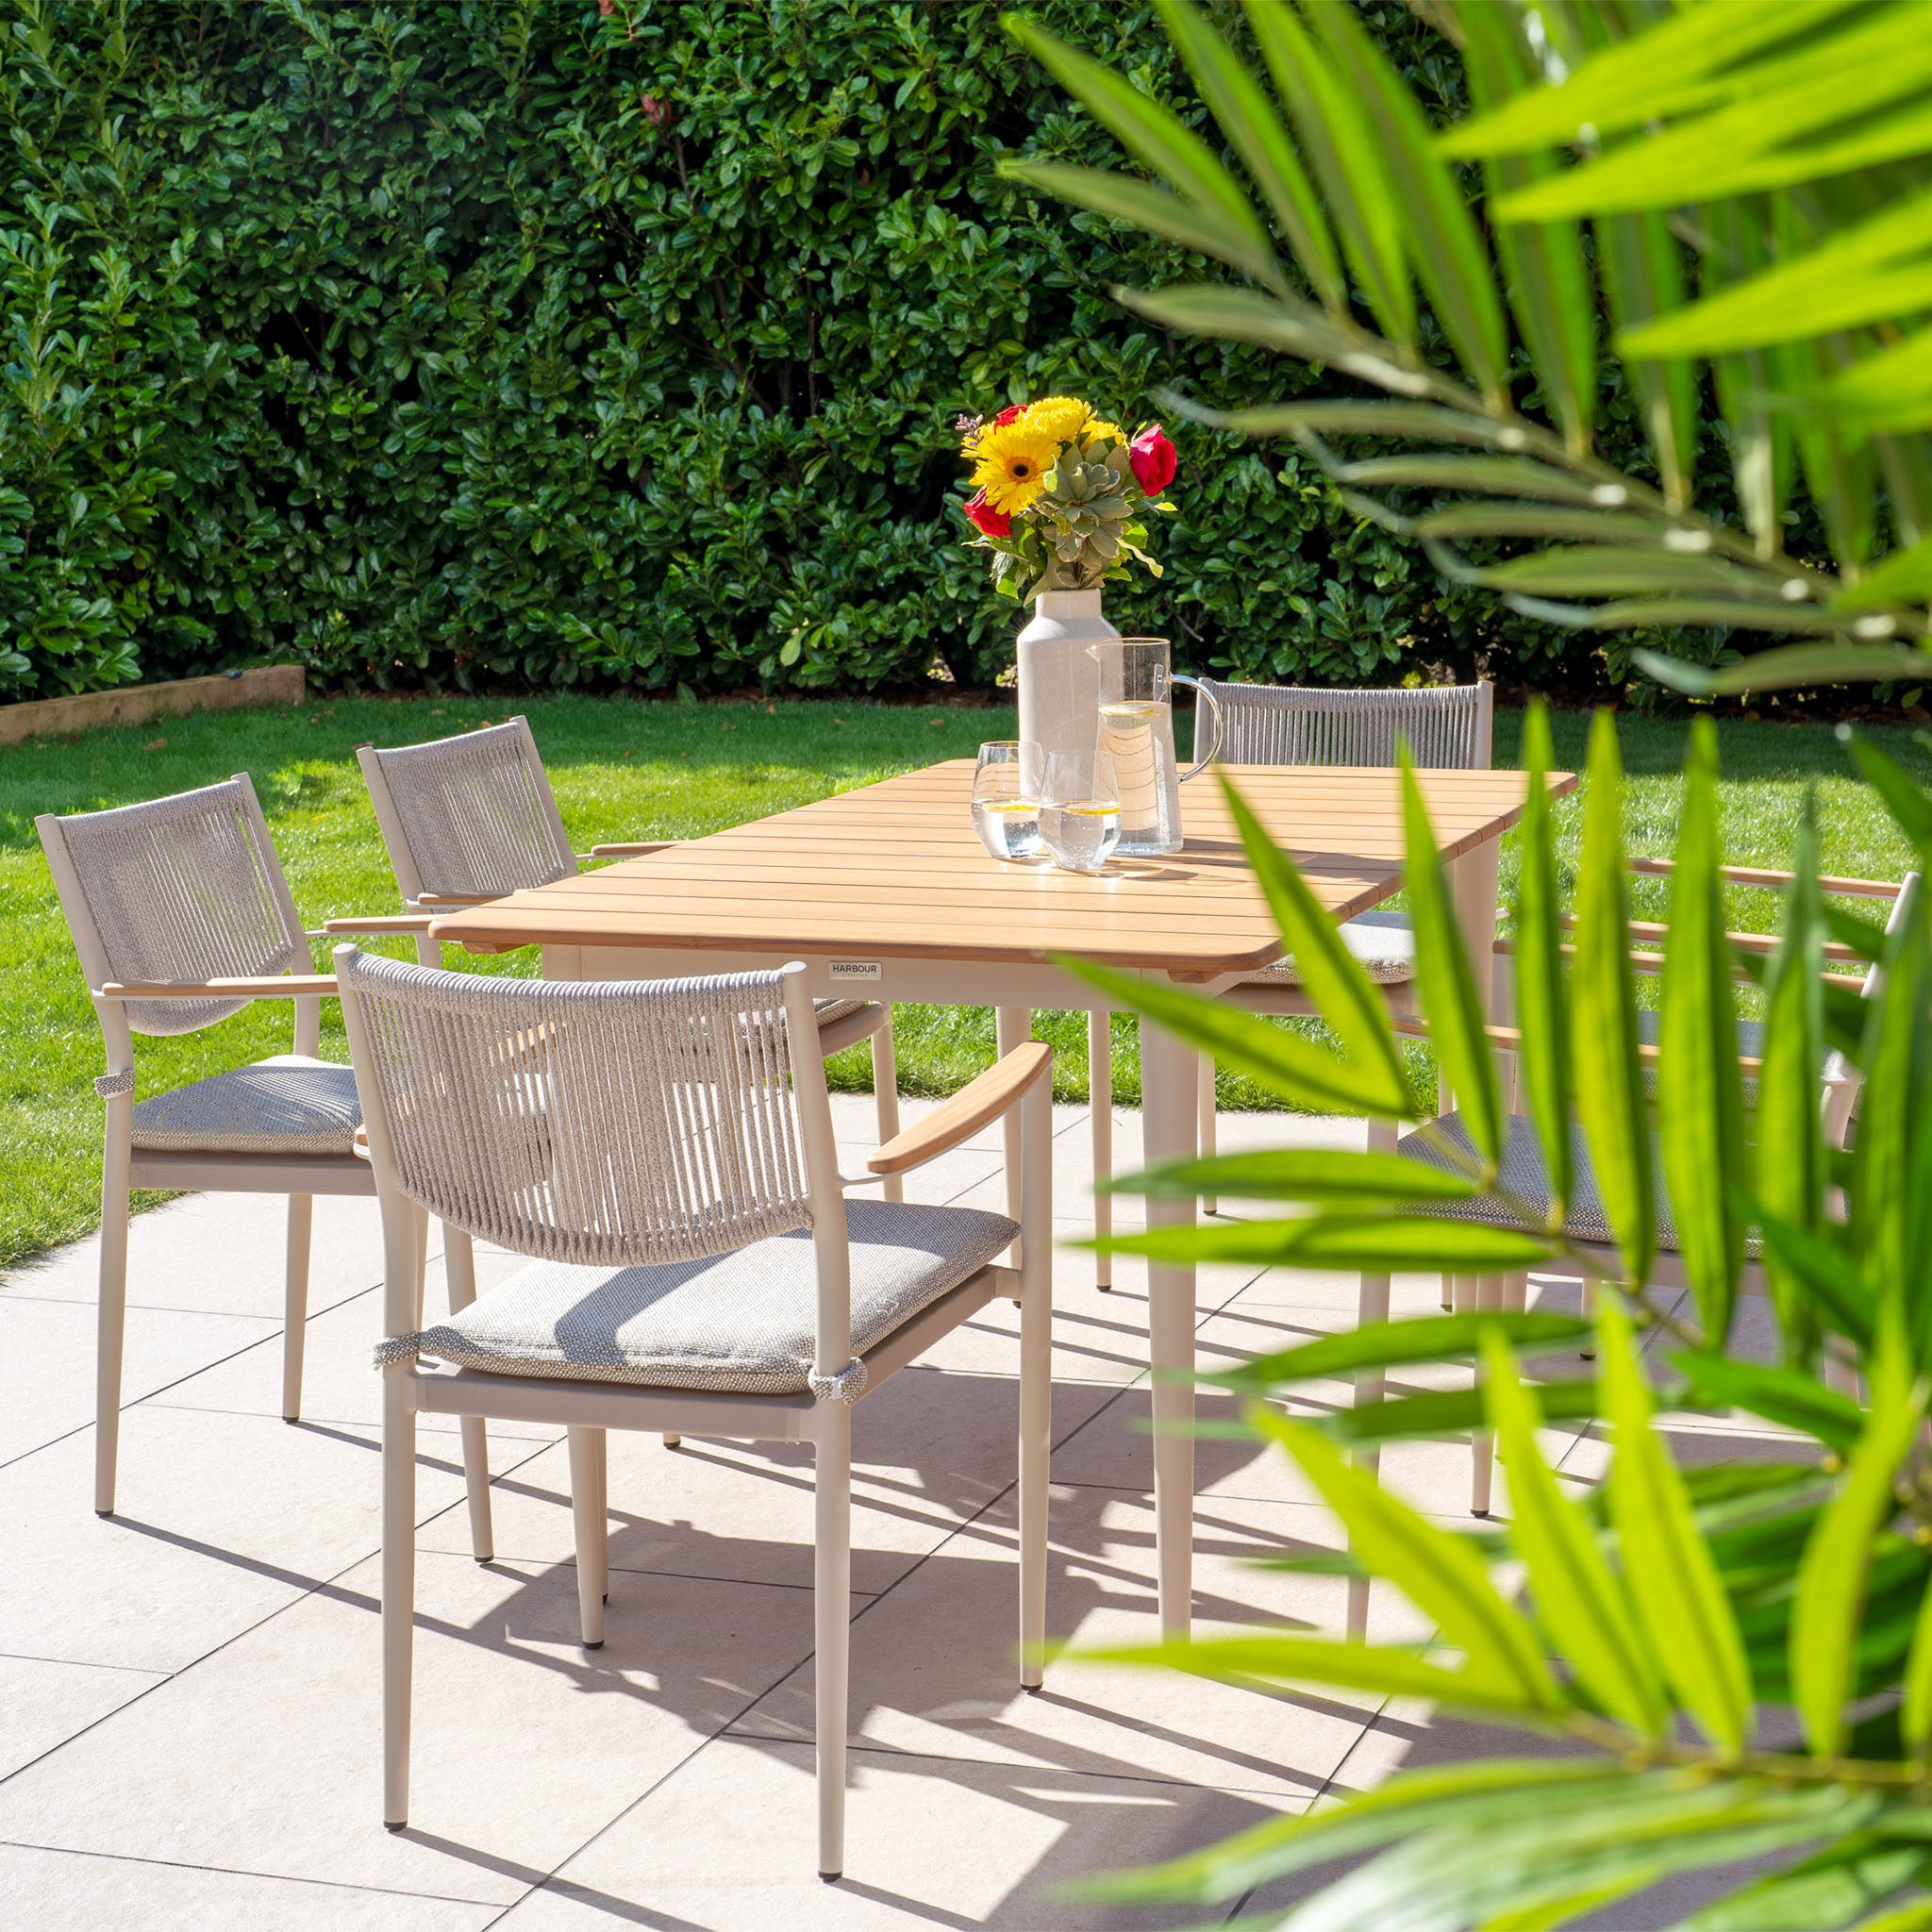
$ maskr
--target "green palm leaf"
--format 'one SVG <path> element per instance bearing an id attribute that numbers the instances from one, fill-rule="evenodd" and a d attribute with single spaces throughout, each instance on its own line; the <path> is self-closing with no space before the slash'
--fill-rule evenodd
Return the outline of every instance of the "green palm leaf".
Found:
<path id="1" fill-rule="evenodd" d="M 1577 890 L 1576 954 L 1573 972 L 1574 1088 L 1604 1206 L 1631 1283 L 1646 1282 L 1655 1250 L 1655 1202 L 1651 1141 L 1636 1019 L 1634 982 L 1628 954 L 1626 877 L 1623 851 L 1622 774 L 1613 720 L 1601 710 L 1593 721 L 1590 744 L 1582 862 Z"/>
<path id="2" fill-rule="evenodd" d="M 1794 1698 L 1813 1754 L 1835 1757 L 1843 1746 L 1847 1724 L 1846 1707 L 1855 1691 L 1855 1657 L 1874 1536 L 1895 1511 L 1892 1479 L 1915 1435 L 1924 1407 L 1924 1389 L 1912 1387 L 1900 1342 L 1882 1350 L 1874 1376 L 1874 1407 L 1838 1497 L 1819 1520 L 1803 1552 L 1790 1632 L 1790 1671 Z"/>
<path id="3" fill-rule="evenodd" d="M 1414 293 L 1404 257 L 1401 218 L 1377 130 L 1363 103 L 1339 75 L 1283 0 L 1246 0 L 1249 20 L 1277 92 L 1294 121 L 1301 146 L 1321 183 L 1331 218 L 1346 256 L 1384 331 L 1400 348 L 1412 351 L 1417 335 Z"/>
<path id="4" fill-rule="evenodd" d="M 1455 1677 L 1482 1687 L 1485 1698 L 1504 1707 L 1552 1713 L 1563 1709 L 1566 1700 L 1549 1671 L 1530 1625 L 1497 1594 L 1481 1558 L 1465 1541 L 1438 1527 L 1380 1487 L 1374 1475 L 1351 1464 L 1324 1437 L 1307 1424 L 1291 1422 L 1260 1404 L 1249 1405 L 1249 1421 L 1287 1450 L 1339 1518 L 1365 1568 L 1392 1583 L 1439 1625 L 1443 1639 L 1461 1649 L 1467 1661 Z"/>
<path id="5" fill-rule="evenodd" d="M 1598 1707 L 1641 1736 L 1661 1736 L 1668 1717 L 1662 1684 L 1638 1633 L 1622 1582 L 1613 1574 L 1583 1513 L 1561 1493 L 1536 1438 L 1542 1420 L 1535 1396 L 1519 1379 L 1515 1359 L 1500 1334 L 1491 1333 L 1482 1338 L 1485 1404 L 1508 1475 L 1513 1545 L 1526 1565 L 1539 1623 Z"/>
<path id="6" fill-rule="evenodd" d="M 1209 108 L 1266 197 L 1295 258 L 1326 310 L 1345 319 L 1348 291 L 1326 218 L 1295 148 L 1258 83 L 1189 0 L 1158 0 L 1161 18 Z"/>
<path id="7" fill-rule="evenodd" d="M 1018 15 L 1003 15 L 1005 28 L 1125 147 L 1193 208 L 1201 232 L 1194 245 L 1223 256 L 1280 292 L 1290 291 L 1266 229 L 1241 188 L 1209 148 L 1168 109 L 1140 92 L 1119 75 Z"/>
<path id="8" fill-rule="evenodd" d="M 1571 1118 L 1571 1055 L 1552 803 L 1546 779 L 1554 765 L 1547 709 L 1540 701 L 1532 706 L 1524 721 L 1524 758 L 1529 781 L 1522 824 L 1516 907 L 1515 1002 L 1522 1041 L 1521 1075 L 1549 1179 L 1551 1224 L 1560 1228 L 1573 1189 Z"/>
<path id="9" fill-rule="evenodd" d="M 1687 758 L 1660 1018 L 1659 1114 L 1661 1149 L 1683 1264 L 1708 1341 L 1720 1346 L 1727 1333 L 1743 1260 L 1744 1230 L 1736 1208 L 1746 1177 L 1742 1089 L 1739 1066 L 1732 958 L 1725 929 L 1718 833 L 1716 731 L 1709 720 L 1699 720 L 1692 727 Z"/>
<path id="10" fill-rule="evenodd" d="M 1384 138 L 1381 151 L 1406 236 L 1406 250 L 1467 374 L 1492 408 L 1507 404 L 1503 374 L 1507 349 L 1503 315 L 1486 251 L 1459 184 L 1435 152 L 1431 129 L 1412 92 L 1360 25 L 1347 0 L 1304 0 L 1314 25 L 1344 83 L 1371 108 Z"/>
<path id="11" fill-rule="evenodd" d="M 1624 1577 L 1651 1650 L 1678 1698 L 1722 1752 L 1736 1756 L 1749 1737 L 1753 1710 L 1749 1666 L 1738 1624 L 1707 1546 L 1696 1528 L 1682 1479 L 1651 1424 L 1651 1400 L 1632 1345 L 1629 1323 L 1613 1298 L 1607 1296 L 1599 1315 L 1601 1382 L 1606 1412 L 1613 1430 L 1614 1456 L 1607 1482 L 1610 1513 L 1620 1538 Z"/>

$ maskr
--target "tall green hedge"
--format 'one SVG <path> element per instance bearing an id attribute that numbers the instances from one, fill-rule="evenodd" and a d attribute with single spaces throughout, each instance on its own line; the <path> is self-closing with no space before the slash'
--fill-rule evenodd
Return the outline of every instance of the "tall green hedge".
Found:
<path id="1" fill-rule="evenodd" d="M 1137 419 L 1164 381 L 1230 402 L 1292 393 L 1307 378 L 1259 353 L 1162 340 L 1123 314 L 1106 291 L 1184 273 L 1183 258 L 1002 182 L 996 163 L 1016 149 L 1099 161 L 1108 145 L 1000 32 L 994 0 L 0 0 L 0 696 L 25 697 L 292 657 L 331 686 L 905 689 L 943 672 L 986 686 L 1008 659 L 1014 614 L 959 546 L 956 413 L 1060 389 Z M 1356 682 L 1476 661 L 1537 683 L 1594 681 L 1593 648 L 1442 587 L 1421 558 L 1344 511 L 1295 457 L 1179 426 L 1181 518 L 1165 524 L 1166 580 L 1111 600 L 1124 623 L 1171 631 L 1190 660 L 1262 677 Z M 1150 8 L 1119 0 L 1036 0 L 1044 22 L 1169 96 L 1185 95 Z M 1391 0 L 1369 0 L 1367 14 L 1440 99 L 1458 75 L 1453 55 Z"/>

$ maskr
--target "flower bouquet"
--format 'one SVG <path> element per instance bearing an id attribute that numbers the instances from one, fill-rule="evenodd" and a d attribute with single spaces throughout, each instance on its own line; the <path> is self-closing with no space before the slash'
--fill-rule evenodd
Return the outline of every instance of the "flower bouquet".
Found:
<path id="1" fill-rule="evenodd" d="M 1162 567 L 1146 550 L 1146 510 L 1173 513 L 1176 507 L 1163 498 L 1176 470 L 1175 450 L 1158 424 L 1146 425 L 1131 437 L 1075 398 L 1056 396 L 1007 408 L 991 419 L 961 416 L 961 454 L 974 463 L 975 492 L 962 509 L 979 534 L 969 546 L 991 551 L 994 589 L 1016 601 L 1044 591 L 1087 590 L 1129 575 L 1128 559 L 1140 562 L 1158 577 Z"/>

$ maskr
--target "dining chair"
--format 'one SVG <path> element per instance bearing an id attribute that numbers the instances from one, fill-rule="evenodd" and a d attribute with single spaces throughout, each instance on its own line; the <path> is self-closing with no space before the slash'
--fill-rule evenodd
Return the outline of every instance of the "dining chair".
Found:
<path id="1" fill-rule="evenodd" d="M 1422 1211 L 1510 1228 L 1543 1224 L 1552 1194 L 1541 1142 L 1514 1092 L 1496 1192 L 1473 1201 L 1437 1204 Z M 1537 1266 L 1538 1275 L 1578 1280 L 1588 1300 L 1596 1280 L 1617 1277 L 1623 1266 L 1581 1126 L 1571 1127 L 1573 1181 L 1562 1229 L 1576 1252 Z M 1850 1143 L 1862 1074 L 1835 1048 L 1824 1058 L 1821 1078 L 1822 1121 L 1827 1145 L 1841 1150 Z M 1434 1124 L 1434 1131 L 1411 1133 L 1397 1149 L 1404 1157 L 1444 1169 L 1474 1157 L 1467 1127 L 1454 1110 Z M 1655 1156 L 1657 1256 L 1648 1286 L 1678 1291 L 1687 1287 L 1660 1154 Z M 1521 1272 L 1457 1277 L 1457 1303 L 1463 1311 L 1521 1310 L 1526 1306 L 1528 1274 Z M 1913 896 L 1925 888 L 1915 871 L 1899 883 L 1821 878 L 1824 890 L 1891 900 L 1885 931 L 1893 932 L 1908 913 Z M 1490 1432 L 1477 1431 L 1473 1443 L 1471 1513 L 1487 1516 L 1491 1503 L 1494 1453 Z M 1766 1031 L 1762 1021 L 1737 1021 L 1738 1052 L 1751 1103 Z M 1795 874 L 1752 868 L 1721 868 L 1722 875 L 1738 884 L 1776 887 L 1792 884 Z M 1647 1060 L 1656 1058 L 1657 1014 L 1640 1010 L 1640 1035 Z M 1762 1265 L 1755 1252 L 1746 1257 L 1741 1292 L 1763 1293 Z M 1883 990 L 1882 967 L 1865 969 L 1857 990 L 1868 1000 Z M 1667 936 L 1664 925 L 1632 921 L 1633 937 Z M 1636 860 L 1633 869 L 1658 874 L 1672 870 L 1669 860 Z M 1663 955 L 1636 956 L 1641 971 L 1660 971 Z M 1732 934 L 1729 938 L 1769 950 L 1769 936 Z M 1849 950 L 1834 943 L 1827 946 L 1827 965 L 1846 958 Z M 1518 1204 L 1532 1210 L 1528 1221 L 1517 1211 Z"/>
<path id="2" fill-rule="evenodd" d="M 1257 686 L 1201 679 L 1221 707 L 1223 737 L 1215 761 L 1231 765 L 1394 766 L 1403 741 L 1419 767 L 1487 770 L 1491 763 L 1493 686 L 1485 680 L 1469 686 L 1354 691 Z M 1415 941 L 1406 914 L 1375 908 L 1341 924 L 1341 937 L 1398 1014 L 1412 1013 Z M 1097 1185 L 1112 1174 L 1110 1016 L 1090 1014 L 1089 1052 L 1096 1235 L 1105 1238 L 1111 1230 L 1111 1200 Z M 1218 997 L 1246 1011 L 1307 1017 L 1314 1012 L 1291 958 L 1282 958 L 1226 989 Z M 1216 1069 L 1210 1058 L 1200 1058 L 1197 1143 L 1202 1158 L 1212 1158 L 1217 1146 Z M 1386 1277 L 1364 1276 L 1360 1295 L 1362 1321 L 1385 1319 L 1390 1287 Z M 1373 1151 L 1392 1151 L 1395 1123 L 1371 1121 L 1368 1144 Z M 1110 1263 L 1103 1251 L 1096 1263 L 1099 1287 L 1110 1287 Z M 1216 1197 L 1203 1196 L 1201 1208 L 1209 1215 L 1219 1210 Z"/>
<path id="3" fill-rule="evenodd" d="M 1026 1041 L 867 1160 L 872 1176 L 903 1174 L 1018 1109 L 1022 1178 L 1019 1220 L 976 1209 L 845 1199 L 819 1037 L 805 968 L 654 982 L 507 981 L 377 958 L 344 946 L 335 957 L 386 1241 L 381 1573 L 385 1822 L 394 1831 L 408 1821 L 414 1578 L 416 1415 L 425 1412 L 540 1422 L 567 1429 L 582 1641 L 601 1645 L 608 1589 L 605 1431 L 615 1428 L 810 1443 L 813 1453 L 819 1871 L 829 1879 L 842 1872 L 848 1663 L 853 1407 L 999 1294 L 1021 1305 L 1018 1461 L 1021 1683 L 1040 1686 L 1044 1628 L 1051 1304 L 1051 1049 Z M 526 1264 L 442 1324 L 419 1327 L 413 1229 L 425 1210 L 524 1257 Z M 993 1263 L 1018 1233 L 1020 1268 Z"/>
<path id="4" fill-rule="evenodd" d="M 107 1071 L 93 1082 L 105 1107 L 99 1274 L 94 1508 L 104 1516 L 114 1511 L 131 1194 L 133 1188 L 277 1193 L 289 1196 L 284 1293 L 282 1416 L 299 1420 L 314 1194 L 373 1195 L 374 1182 L 351 1142 L 361 1119 L 352 1069 L 318 1058 L 321 999 L 336 991 L 332 978 L 313 974 L 305 933 L 250 779 L 245 775 L 156 801 L 71 816 L 41 815 L 35 822 L 105 1041 Z M 263 997 L 293 1000 L 292 1051 L 137 1101 L 133 1036 L 180 1036 L 210 1026 Z"/>
<path id="5" fill-rule="evenodd" d="M 364 743 L 357 752 L 387 852 L 408 912 L 455 909 L 575 876 L 585 862 L 647 856 L 683 841 L 658 841 L 597 843 L 586 854 L 574 853 L 527 720 L 519 714 L 502 724 L 420 744 L 387 749 Z M 900 1131 L 895 1053 L 890 1005 L 853 999 L 824 999 L 816 1007 L 822 1050 L 827 1055 L 870 1039 L 878 1136 L 883 1143 Z M 420 962 L 440 965 L 440 946 L 425 934 L 416 941 Z M 903 1186 L 895 1179 L 886 1198 L 901 1199 Z"/>

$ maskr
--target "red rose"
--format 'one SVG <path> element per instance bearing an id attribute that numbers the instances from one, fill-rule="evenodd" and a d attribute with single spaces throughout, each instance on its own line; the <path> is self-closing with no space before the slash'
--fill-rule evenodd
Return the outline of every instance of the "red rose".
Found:
<path id="1" fill-rule="evenodd" d="M 985 536 L 1003 539 L 1010 534 L 1011 515 L 993 508 L 987 503 L 986 494 L 982 489 L 964 505 L 964 514 Z"/>
<path id="2" fill-rule="evenodd" d="M 615 0 L 598 0 L 598 8 L 600 16 L 608 18 L 614 12 Z"/>
<path id="3" fill-rule="evenodd" d="M 995 426 L 1004 426 L 1018 419 L 1024 412 L 1026 406 L 1022 403 L 1008 406 L 998 413 L 994 420 Z"/>
<path id="4" fill-rule="evenodd" d="M 1177 465 L 1175 449 L 1158 423 L 1141 429 L 1130 441 L 1130 464 L 1137 480 L 1149 499 L 1158 499 L 1174 478 Z"/>

